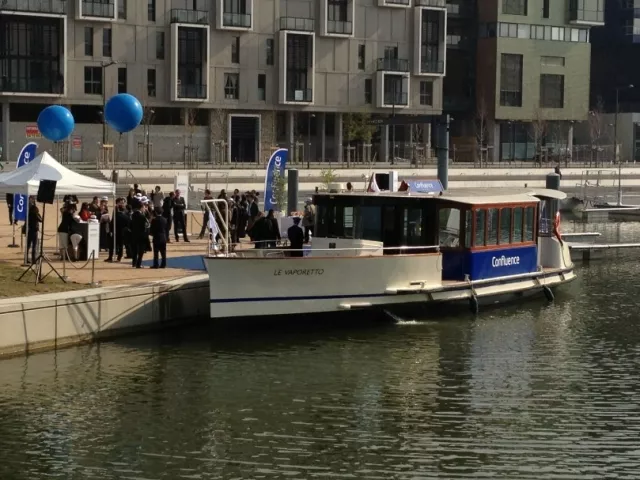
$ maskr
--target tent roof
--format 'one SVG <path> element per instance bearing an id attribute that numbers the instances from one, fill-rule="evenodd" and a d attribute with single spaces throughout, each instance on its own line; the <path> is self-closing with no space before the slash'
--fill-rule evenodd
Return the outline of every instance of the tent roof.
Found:
<path id="1" fill-rule="evenodd" d="M 28 164 L 11 172 L 0 175 L 0 189 L 10 193 L 33 195 L 37 194 L 41 180 L 52 180 L 57 182 L 56 189 L 56 195 L 115 195 L 116 185 L 112 182 L 96 179 L 74 172 L 60 164 L 47 152 L 43 152 Z"/>

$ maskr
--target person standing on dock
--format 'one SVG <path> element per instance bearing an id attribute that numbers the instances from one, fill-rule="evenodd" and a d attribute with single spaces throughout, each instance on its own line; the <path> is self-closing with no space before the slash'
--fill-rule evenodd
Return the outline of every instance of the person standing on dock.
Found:
<path id="1" fill-rule="evenodd" d="M 153 212 L 150 228 L 151 238 L 152 236 L 153 252 L 153 264 L 152 268 L 156 269 L 159 268 L 166 268 L 166 247 L 167 243 L 166 238 L 166 220 L 162 214 L 162 210 L 160 207 L 156 207 Z M 161 264 L 158 263 L 160 256 L 161 258 Z"/>
<path id="2" fill-rule="evenodd" d="M 36 259 L 36 253 L 37 249 L 40 226 L 43 220 L 39 212 L 39 210 L 36 204 L 35 197 L 31 196 L 29 199 L 28 226 L 27 235 L 27 252 L 31 249 L 31 263 L 35 263 Z"/>
<path id="3" fill-rule="evenodd" d="M 172 203 L 173 205 L 173 200 L 175 196 L 175 192 L 171 191 L 168 196 L 164 198 L 162 209 L 163 211 L 163 216 L 167 221 L 166 231 L 167 243 L 171 243 L 170 236 L 170 230 L 171 232 L 173 213 L 172 215 L 173 208 Z"/>
<path id="4" fill-rule="evenodd" d="M 199 239 L 203 239 L 209 224 L 209 214 L 210 208 L 214 205 L 208 204 L 208 209 L 206 204 L 201 205 L 203 212 L 203 218 L 202 227 L 200 232 Z M 213 198 L 210 190 L 205 188 L 203 200 L 212 200 Z"/>
<path id="5" fill-rule="evenodd" d="M 304 232 L 299 225 L 300 221 L 300 217 L 294 217 L 292 226 L 288 228 L 287 233 L 290 245 L 291 250 L 290 255 L 292 257 L 303 257 Z"/>
<path id="6" fill-rule="evenodd" d="M 116 202 L 116 208 L 111 223 L 111 230 L 115 238 L 115 251 L 117 259 L 117 262 L 120 262 L 124 254 L 125 236 L 125 230 L 130 229 L 130 219 L 126 213 L 126 199 L 122 198 L 118 198 Z M 114 253 L 114 242 L 110 240 L 109 249 L 109 255 L 105 262 L 112 262 Z M 115 220 L 115 226 L 114 223 L 114 218 Z"/>
<path id="7" fill-rule="evenodd" d="M 134 199 L 133 207 L 133 211 L 131 219 L 131 241 L 132 267 L 137 268 L 142 268 L 141 265 L 147 244 L 148 240 L 149 224 L 143 212 L 141 211 L 142 205 L 140 201 Z"/>
<path id="8" fill-rule="evenodd" d="M 555 168 L 554 171 L 555 174 L 559 175 L 561 181 L 562 178 L 562 175 L 560 167 L 560 163 L 558 163 Z"/>
<path id="9" fill-rule="evenodd" d="M 304 228 L 304 242 L 308 243 L 310 238 L 310 234 L 313 235 L 313 230 L 315 223 L 315 207 L 312 203 L 312 199 L 308 198 L 305 202 L 304 212 L 303 217 L 302 223 Z"/>
<path id="10" fill-rule="evenodd" d="M 13 225 L 13 207 L 14 197 L 13 193 L 7 193 L 6 196 L 6 201 L 8 209 L 9 217 L 9 225 Z"/>
<path id="11" fill-rule="evenodd" d="M 184 199 L 181 195 L 180 189 L 175 191 L 175 195 L 172 202 L 174 230 L 175 240 L 177 243 L 179 240 L 179 231 L 182 231 L 183 237 L 186 243 L 190 242 L 187 236 L 186 227 L 185 214 L 186 208 L 186 204 Z"/>

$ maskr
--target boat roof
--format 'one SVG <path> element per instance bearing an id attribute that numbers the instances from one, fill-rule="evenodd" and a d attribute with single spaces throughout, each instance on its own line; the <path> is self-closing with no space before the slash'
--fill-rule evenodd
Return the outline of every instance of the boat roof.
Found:
<path id="1" fill-rule="evenodd" d="M 452 202 L 470 205 L 495 204 L 528 203 L 537 202 L 542 198 L 549 198 L 561 200 L 567 197 L 565 193 L 560 191 L 547 189 L 513 188 L 497 188 L 469 188 L 454 190 L 449 190 L 441 194 L 413 193 L 409 191 L 397 192 L 381 191 L 383 192 L 341 192 L 337 193 L 325 192 L 320 192 L 316 195 L 327 196 L 340 196 L 395 197 L 425 198 L 444 200 Z"/>

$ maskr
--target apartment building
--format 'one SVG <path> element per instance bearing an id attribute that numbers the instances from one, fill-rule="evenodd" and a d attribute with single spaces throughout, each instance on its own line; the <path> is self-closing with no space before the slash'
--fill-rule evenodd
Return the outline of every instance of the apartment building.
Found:
<path id="1" fill-rule="evenodd" d="M 44 106 L 54 103 L 69 105 L 78 125 L 71 140 L 54 148 L 66 161 L 108 160 L 105 151 L 108 147 L 117 161 L 197 163 L 263 162 L 275 146 L 289 146 L 297 160 L 341 160 L 349 143 L 366 143 L 350 135 L 343 122 L 358 113 L 381 123 L 373 137 L 379 145 L 378 158 L 388 159 L 396 141 L 412 141 L 402 118 L 421 119 L 422 142 L 428 143 L 432 135 L 430 127 L 442 113 L 443 79 L 446 73 L 447 13 L 446 0 L 1 0 L 0 5 L 0 62 L 1 144 L 12 153 L 27 139 L 37 137 L 36 118 Z M 105 99 L 121 91 L 136 95 L 146 108 L 142 127 L 122 137 L 103 127 L 102 112 Z M 383 119 L 395 116 L 391 128 Z"/>
<path id="2" fill-rule="evenodd" d="M 487 152 L 494 161 L 531 159 L 542 151 L 572 151 L 574 122 L 586 121 L 589 109 L 590 63 L 591 47 L 589 41 L 591 28 L 604 25 L 604 0 L 478 0 L 478 32 L 476 100 L 476 120 L 483 117 L 487 126 L 486 143 L 491 151 Z"/>

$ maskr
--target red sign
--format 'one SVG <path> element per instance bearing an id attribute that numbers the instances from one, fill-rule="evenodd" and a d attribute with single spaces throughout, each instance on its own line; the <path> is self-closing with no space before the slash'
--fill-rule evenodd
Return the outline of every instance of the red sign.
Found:
<path id="1" fill-rule="evenodd" d="M 80 136 L 76 136 L 72 137 L 72 149 L 77 150 L 81 150 L 82 148 L 82 137 Z"/>
<path id="2" fill-rule="evenodd" d="M 28 138 L 42 138 L 42 137 L 37 125 L 27 125 L 25 128 L 25 137 Z"/>

